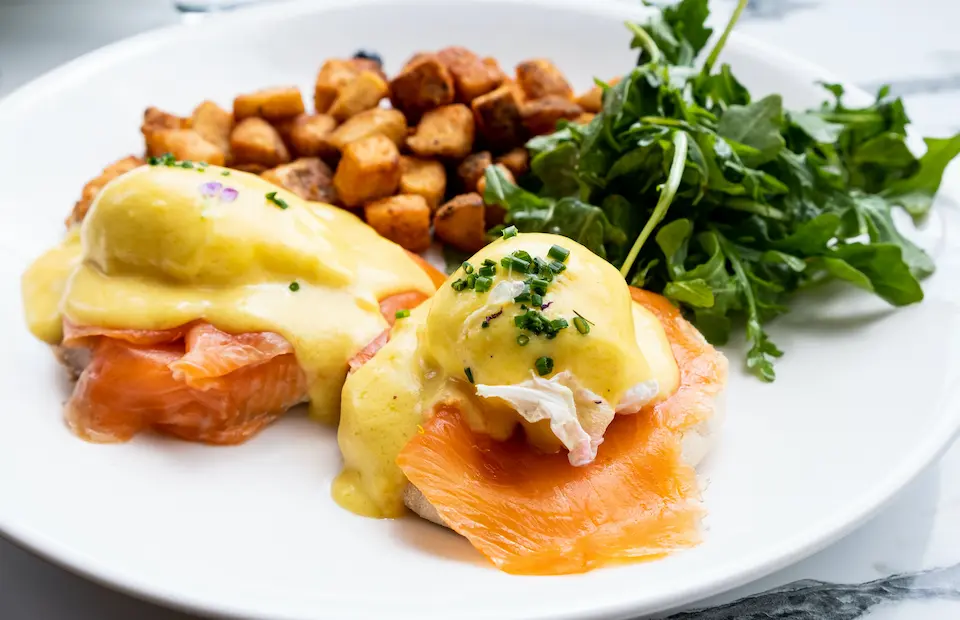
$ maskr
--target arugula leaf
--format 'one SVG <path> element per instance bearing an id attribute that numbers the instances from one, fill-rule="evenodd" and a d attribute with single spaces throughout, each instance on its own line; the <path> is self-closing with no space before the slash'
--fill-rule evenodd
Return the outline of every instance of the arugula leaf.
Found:
<path id="1" fill-rule="evenodd" d="M 869 238 L 875 243 L 887 243 L 899 246 L 902 252 L 902 260 L 913 274 L 920 279 L 932 274 L 935 269 L 934 263 L 927 253 L 904 236 L 898 231 L 892 219 L 891 206 L 885 199 L 879 196 L 867 195 L 855 195 L 853 198 L 855 211 L 864 218 Z"/>
<path id="2" fill-rule="evenodd" d="M 960 152 L 960 133 L 950 138 L 924 138 L 928 151 L 919 159 L 919 169 L 916 174 L 908 178 L 899 180 L 889 185 L 882 193 L 892 203 L 901 206 L 916 219 L 925 215 L 932 206 L 934 197 L 939 189 L 946 167 Z"/>
<path id="3" fill-rule="evenodd" d="M 902 260 L 900 247 L 893 244 L 880 243 L 872 244 L 855 243 L 838 247 L 822 259 L 825 266 L 830 273 L 859 287 L 874 293 L 895 306 L 902 306 L 918 302 L 923 299 L 923 293 L 919 283 Z"/>
<path id="4" fill-rule="evenodd" d="M 783 121 L 782 98 L 778 95 L 771 95 L 748 105 L 733 105 L 728 107 L 719 122 L 717 132 L 722 138 L 753 148 L 757 153 L 743 158 L 745 164 L 755 167 L 773 160 L 785 145 L 785 140 L 780 132 Z"/>

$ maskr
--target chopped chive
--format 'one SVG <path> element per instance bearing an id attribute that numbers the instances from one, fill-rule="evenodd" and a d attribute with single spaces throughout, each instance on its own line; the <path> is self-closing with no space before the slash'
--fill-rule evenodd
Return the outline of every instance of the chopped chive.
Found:
<path id="1" fill-rule="evenodd" d="M 466 279 L 466 284 L 469 289 L 474 289 L 476 284 L 477 278 L 477 274 L 469 274 Z"/>
<path id="2" fill-rule="evenodd" d="M 567 249 L 557 245 L 552 245 L 548 252 L 548 257 L 555 259 L 561 263 L 565 262 L 569 255 L 570 251 Z"/>
<path id="3" fill-rule="evenodd" d="M 300 286 L 298 282 L 294 282 L 290 283 L 289 288 L 292 292 L 297 292 L 300 288 Z"/>
<path id="4" fill-rule="evenodd" d="M 467 288 L 467 282 L 462 279 L 458 279 L 451 284 L 453 289 L 459 292 Z"/>
<path id="5" fill-rule="evenodd" d="M 595 324 L 591 321 L 585 318 L 585 317 L 575 310 L 573 310 L 574 314 L 582 319 L 587 323 L 591 325 Z"/>
<path id="6" fill-rule="evenodd" d="M 159 157 L 152 156 L 147 159 L 149 166 L 154 166 L 159 165 L 161 162 L 161 161 Z"/>
<path id="7" fill-rule="evenodd" d="M 553 370 L 554 364 L 552 358 L 548 357 L 541 357 L 536 360 L 535 365 L 537 371 L 540 376 L 544 376 L 548 374 Z"/>
<path id="8" fill-rule="evenodd" d="M 536 293 L 532 293 L 530 297 L 531 297 L 531 305 L 538 308 L 542 306 L 543 302 L 543 298 L 540 294 Z"/>
<path id="9" fill-rule="evenodd" d="M 192 162 L 190 161 L 184 161 L 181 163 L 181 167 L 185 169 L 191 169 L 194 167 Z"/>
<path id="10" fill-rule="evenodd" d="M 487 258 L 482 263 L 483 266 L 496 266 L 496 262 L 494 260 Z"/>
<path id="11" fill-rule="evenodd" d="M 493 265 L 482 265 L 478 271 L 478 275 L 482 276 L 491 277 L 496 274 L 496 267 Z"/>
<path id="12" fill-rule="evenodd" d="M 476 278 L 475 287 L 476 292 L 485 292 L 491 289 L 492 283 L 492 279 L 488 277 L 481 276 Z"/>
<path id="13" fill-rule="evenodd" d="M 474 377 L 471 368 L 467 367 L 465 369 L 464 367 L 464 372 L 468 380 L 472 385 L 474 382 Z"/>
<path id="14" fill-rule="evenodd" d="M 502 230 L 502 238 L 507 239 L 517 236 L 519 230 L 514 226 L 510 226 Z"/>
<path id="15" fill-rule="evenodd" d="M 490 324 L 489 321 L 485 320 L 481 323 L 481 327 L 485 329 L 486 328 L 488 328 Z"/>
<path id="16" fill-rule="evenodd" d="M 525 273 L 530 265 L 528 261 L 516 256 L 504 256 L 499 263 L 507 269 L 513 269 Z"/>
<path id="17" fill-rule="evenodd" d="M 530 288 L 533 292 L 538 293 L 545 296 L 549 282 L 545 280 L 538 278 L 530 278 L 529 281 Z"/>
<path id="18" fill-rule="evenodd" d="M 517 344 L 521 346 L 525 346 L 529 343 L 530 339 L 529 337 L 523 334 L 522 334 L 517 337 Z"/>
<path id="19" fill-rule="evenodd" d="M 590 330 L 590 325 L 582 316 L 578 316 L 573 319 L 573 323 L 575 327 L 580 334 L 584 335 L 588 334 Z"/>
<path id="20" fill-rule="evenodd" d="M 470 274 L 474 272 L 474 268 L 469 262 L 465 261 L 461 264 L 463 269 L 466 274 Z"/>
<path id="21" fill-rule="evenodd" d="M 230 172 L 229 170 L 225 170 L 220 173 L 222 177 L 223 176 L 230 176 Z"/>
<path id="22" fill-rule="evenodd" d="M 550 329 L 554 331 L 558 331 L 566 328 L 570 325 L 569 324 L 566 319 L 558 318 L 550 321 Z"/>
<path id="23" fill-rule="evenodd" d="M 395 315 L 395 319 L 400 319 L 405 318 L 410 316 L 410 310 L 408 309 L 404 309 L 396 311 Z"/>
<path id="24" fill-rule="evenodd" d="M 521 259 L 528 262 L 533 261 L 533 259 L 527 251 L 523 250 L 517 250 L 512 253 L 512 255 Z"/>
<path id="25" fill-rule="evenodd" d="M 278 197 L 276 191 L 266 193 L 265 198 L 269 201 L 274 203 L 274 204 L 282 209 L 287 209 L 290 205 L 283 199 Z"/>
<path id="26" fill-rule="evenodd" d="M 558 261 L 553 261 L 547 266 L 554 274 L 558 274 L 562 272 L 566 269 L 566 266 L 562 263 Z"/>

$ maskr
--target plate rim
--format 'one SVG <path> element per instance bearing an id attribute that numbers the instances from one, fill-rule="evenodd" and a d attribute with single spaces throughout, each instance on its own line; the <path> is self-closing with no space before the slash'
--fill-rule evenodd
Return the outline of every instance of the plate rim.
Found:
<path id="1" fill-rule="evenodd" d="M 605 619 L 627 617 L 639 613 L 655 613 L 694 603 L 763 577 L 814 554 L 842 538 L 873 517 L 950 447 L 960 432 L 960 389 L 945 387 L 938 409 L 942 412 L 937 425 L 888 478 L 861 494 L 858 503 L 806 535 L 786 538 L 782 544 L 743 557 L 735 568 L 707 575 L 696 584 L 678 588 L 652 606 L 639 611 L 638 603 L 624 596 L 611 601 L 599 600 L 588 610 L 560 611 L 546 610 L 524 620 Z M 0 501 L 0 537 L 53 564 L 113 590 L 177 610 L 248 619 L 259 618 L 262 610 L 237 607 L 228 600 L 208 599 L 195 594 L 176 591 L 119 572 L 102 561 L 78 552 L 11 516 Z M 96 49 L 49 70 L 0 99 L 0 118 L 14 117 L 38 98 L 49 96 L 90 74 L 105 71 L 129 57 L 190 36 L 197 26 L 183 23 L 147 30 Z M 410 3 L 451 7 L 445 0 L 288 0 L 267 3 L 217 15 L 203 24 L 204 29 L 227 30 L 231 25 L 268 19 L 282 21 L 301 14 L 312 14 L 342 7 L 377 4 Z M 750 56 L 763 56 L 780 64 L 795 77 L 842 83 L 850 98 L 870 100 L 871 96 L 861 88 L 804 58 L 735 31 L 727 44 Z M 578 0 L 467 0 L 471 3 L 514 3 L 569 7 L 587 13 L 614 15 L 621 19 L 634 8 L 621 0 L 594 0 L 588 4 Z M 945 179 L 939 196 L 938 211 L 955 219 L 960 215 L 960 193 Z M 302 615 L 273 615 L 277 619 L 302 620 Z"/>

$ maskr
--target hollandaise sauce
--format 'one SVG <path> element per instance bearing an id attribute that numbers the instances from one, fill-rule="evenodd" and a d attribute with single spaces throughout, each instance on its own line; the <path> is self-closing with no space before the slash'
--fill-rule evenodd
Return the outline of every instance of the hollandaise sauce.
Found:
<path id="1" fill-rule="evenodd" d="M 109 330 L 173 330 L 201 322 L 227 334 L 267 333 L 280 335 L 290 346 L 305 380 L 311 415 L 327 422 L 338 420 L 341 391 L 349 359 L 389 325 L 380 312 L 380 302 L 389 295 L 414 292 L 428 297 L 436 289 L 427 273 L 398 246 L 382 238 L 351 213 L 329 205 L 307 202 L 252 175 L 211 166 L 203 169 L 160 165 L 141 167 L 114 180 L 101 192 L 79 229 L 71 230 L 62 244 L 40 257 L 23 276 L 22 288 L 26 320 L 33 335 L 55 346 L 64 338 L 64 324 L 70 329 L 94 327 Z"/>
<path id="2" fill-rule="evenodd" d="M 644 405 L 668 398 L 677 388 L 680 373 L 663 327 L 657 317 L 631 299 L 631 292 L 616 269 L 578 243 L 551 234 L 508 234 L 469 259 L 431 299 L 394 326 L 389 342 L 370 360 L 349 377 L 344 387 L 339 441 L 345 465 L 333 488 L 335 499 L 346 508 L 367 516 L 394 517 L 404 513 L 403 494 L 408 480 L 396 462 L 400 451 L 421 432 L 438 408 L 453 408 L 468 422 L 471 431 L 495 441 L 508 441 L 520 426 L 531 450 L 538 453 L 573 452 L 563 429 L 575 428 L 575 435 L 588 438 L 582 447 L 585 462 L 593 459 L 615 411 L 623 411 L 640 385 L 645 389 Z"/>

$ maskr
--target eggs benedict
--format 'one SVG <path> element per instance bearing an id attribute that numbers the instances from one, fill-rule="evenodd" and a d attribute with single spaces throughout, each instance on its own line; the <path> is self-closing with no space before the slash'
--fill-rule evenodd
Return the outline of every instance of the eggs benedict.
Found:
<path id="1" fill-rule="evenodd" d="M 39 258 L 22 277 L 23 306 L 31 333 L 52 346 L 79 378 L 65 411 L 68 423 L 79 436 L 92 441 L 122 441 L 147 428 L 193 440 L 215 443 L 236 443 L 246 439 L 294 405 L 306 401 L 314 418 L 334 423 L 339 416 L 340 392 L 351 358 L 392 323 L 397 311 L 414 307 L 433 293 L 441 275 L 340 208 L 303 200 L 250 174 L 155 157 L 150 166 L 142 166 L 113 180 L 98 195 L 80 226 L 73 227 L 62 243 Z"/>
<path id="2" fill-rule="evenodd" d="M 500 568 L 512 573 L 547 574 L 579 572 L 617 561 L 654 557 L 697 542 L 702 511 L 695 466 L 702 456 L 726 378 L 726 362 L 665 298 L 628 287 L 613 266 L 570 239 L 544 234 L 519 234 L 509 228 L 503 237 L 468 260 L 433 297 L 397 323 L 348 378 L 344 386 L 339 441 L 345 465 L 332 490 L 339 504 L 357 513 L 377 517 L 398 517 L 408 508 L 461 534 Z"/>

